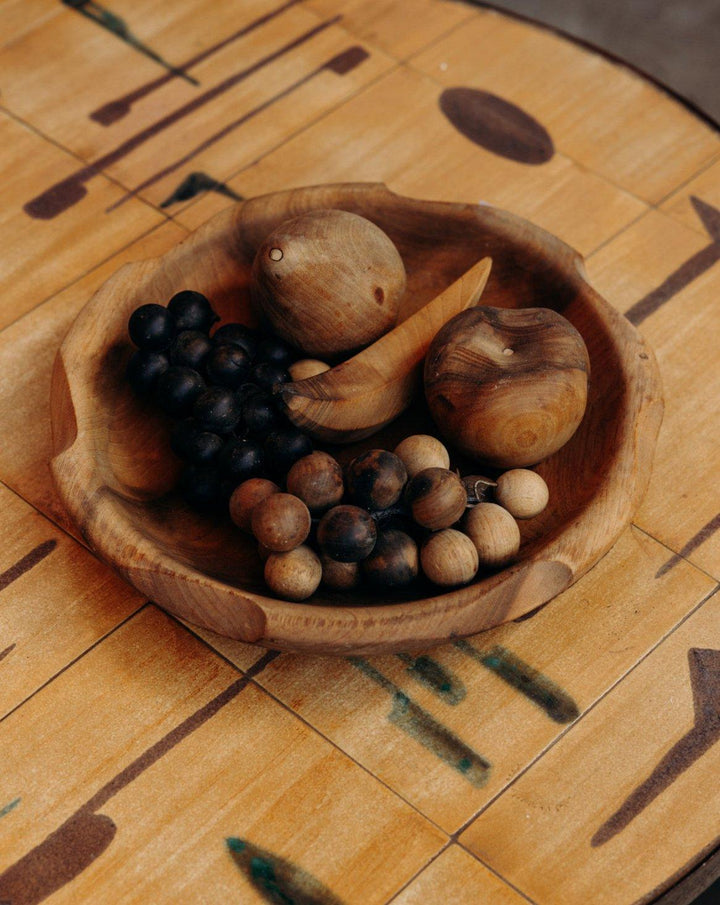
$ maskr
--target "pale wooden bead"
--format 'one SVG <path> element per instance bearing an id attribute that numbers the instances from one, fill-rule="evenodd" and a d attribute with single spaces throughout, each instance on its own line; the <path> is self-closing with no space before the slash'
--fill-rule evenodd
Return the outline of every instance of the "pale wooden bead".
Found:
<path id="1" fill-rule="evenodd" d="M 268 496 L 254 507 L 251 519 L 252 532 L 260 544 L 275 552 L 286 552 L 302 544 L 308 536 L 311 525 L 311 517 L 307 506 L 298 498 L 290 494 L 280 492 Z"/>
<path id="2" fill-rule="evenodd" d="M 280 553 L 272 553 L 265 562 L 264 577 L 267 585 L 277 595 L 292 601 L 299 601 L 307 599 L 318 589 L 322 575 L 322 568 L 318 555 L 307 545 L 300 545 L 292 550 Z"/>
<path id="3" fill-rule="evenodd" d="M 546 508 L 549 498 L 549 492 L 547 484 L 538 473 L 528 469 L 511 469 L 498 477 L 495 498 L 497 502 L 511 513 L 515 518 L 524 519 L 531 518 L 539 514 Z"/>
<path id="4" fill-rule="evenodd" d="M 432 467 L 418 472 L 408 483 L 406 491 L 406 500 L 411 508 L 413 519 L 420 525 L 434 531 L 449 527 L 460 519 L 466 509 L 467 497 L 465 487 L 460 477 L 448 469 Z"/>
<path id="5" fill-rule="evenodd" d="M 450 469 L 450 457 L 447 449 L 441 441 L 431 435 L 417 434 L 406 438 L 394 449 L 394 453 L 402 460 L 406 468 L 409 479 L 426 468 L 435 467 Z"/>
<path id="6" fill-rule="evenodd" d="M 497 567 L 507 565 L 518 552 L 520 545 L 520 532 L 516 521 L 508 511 L 496 503 L 480 503 L 467 511 L 462 524 L 463 529 L 477 548 L 480 566 Z"/>
<path id="7" fill-rule="evenodd" d="M 358 587 L 361 582 L 360 564 L 356 562 L 345 563 L 337 561 L 323 554 L 320 558 L 322 569 L 322 583 L 333 590 L 346 591 Z"/>
<path id="8" fill-rule="evenodd" d="M 235 488 L 230 498 L 229 505 L 229 512 L 231 520 L 240 528 L 248 533 L 252 533 L 251 521 L 252 513 L 256 505 L 272 494 L 280 492 L 280 487 L 272 481 L 262 478 L 250 478 Z"/>
<path id="9" fill-rule="evenodd" d="M 474 544 L 468 536 L 455 529 L 448 528 L 432 534 L 422 546 L 420 558 L 422 569 L 427 578 L 435 584 L 448 587 L 464 584 L 472 580 L 477 572 L 479 564 L 478 553 Z"/>
<path id="10" fill-rule="evenodd" d="M 297 381 L 307 379 L 330 370 L 330 366 L 326 363 L 317 359 L 302 359 L 295 362 L 289 366 L 288 371 L 292 380 Z"/>

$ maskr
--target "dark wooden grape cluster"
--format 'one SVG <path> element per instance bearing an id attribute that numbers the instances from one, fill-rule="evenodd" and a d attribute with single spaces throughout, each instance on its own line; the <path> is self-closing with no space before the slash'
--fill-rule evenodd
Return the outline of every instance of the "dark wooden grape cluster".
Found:
<path id="1" fill-rule="evenodd" d="M 296 359 L 290 347 L 273 335 L 233 322 L 215 328 L 218 318 L 207 298 L 192 290 L 175 294 L 167 305 L 143 304 L 129 317 L 128 332 L 137 349 L 128 363 L 127 378 L 136 394 L 148 398 L 172 420 L 171 449 L 184 463 L 177 486 L 187 504 L 203 512 L 228 514 L 235 525 L 256 538 L 268 589 L 283 598 L 299 601 L 309 598 L 321 584 L 334 591 L 349 591 L 363 584 L 383 591 L 407 588 L 423 576 L 439 587 L 453 587 L 472 581 L 480 567 L 499 568 L 511 561 L 521 545 L 517 519 L 537 515 L 547 503 L 547 488 L 539 474 L 516 468 L 493 480 L 479 475 L 461 476 L 451 469 L 449 452 L 437 438 L 427 435 L 408 436 L 392 451 L 374 448 L 355 457 L 344 469 L 330 453 L 315 448 L 310 438 L 291 424 L 276 404 L 276 390 L 295 375 L 300 379 L 327 366 L 314 360 Z"/>

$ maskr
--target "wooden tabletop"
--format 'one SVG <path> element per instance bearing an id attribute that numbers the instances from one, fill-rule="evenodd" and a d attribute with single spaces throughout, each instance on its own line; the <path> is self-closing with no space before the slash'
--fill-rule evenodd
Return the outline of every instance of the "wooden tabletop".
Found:
<path id="1" fill-rule="evenodd" d="M 720 138 L 716 130 L 643 76 L 545 29 L 478 6 L 447 0 L 252 0 L 241 4 L 180 0 L 0 0 L 0 501 L 0 903 L 263 903 L 593 905 L 688 901 L 720 872 L 720 502 L 717 483 L 720 382 Z M 352 660 L 279 654 L 220 638 L 176 621 L 121 581 L 80 543 L 51 485 L 49 385 L 56 348 L 84 303 L 122 263 L 163 253 L 232 201 L 284 188 L 335 181 L 378 182 L 416 198 L 494 204 L 556 233 L 585 257 L 591 283 L 638 327 L 658 356 L 667 404 L 649 490 L 634 520 L 610 552 L 578 583 L 532 616 L 425 654 Z"/>

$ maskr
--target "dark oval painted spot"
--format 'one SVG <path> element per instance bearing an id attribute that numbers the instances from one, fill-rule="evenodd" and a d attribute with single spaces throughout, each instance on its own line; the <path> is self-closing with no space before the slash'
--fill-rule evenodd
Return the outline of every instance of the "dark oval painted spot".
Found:
<path id="1" fill-rule="evenodd" d="M 440 108 L 452 125 L 465 137 L 487 150 L 511 160 L 532 165 L 542 164 L 550 160 L 554 153 L 554 144 L 547 130 L 535 119 L 519 107 L 496 95 L 477 89 L 466 87 L 454 87 L 443 91 L 439 100 Z"/>

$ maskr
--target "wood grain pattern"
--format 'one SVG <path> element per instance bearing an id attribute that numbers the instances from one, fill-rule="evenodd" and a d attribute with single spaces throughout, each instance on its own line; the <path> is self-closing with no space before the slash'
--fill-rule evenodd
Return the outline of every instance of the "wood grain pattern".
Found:
<path id="1" fill-rule="evenodd" d="M 468 634 L 528 612 L 566 588 L 602 556 L 628 522 L 644 491 L 663 404 L 651 351 L 580 276 L 581 262 L 569 248 L 531 225 L 485 207 L 438 205 L 400 198 L 380 187 L 351 185 L 294 191 L 262 197 L 220 215 L 166 257 L 118 272 L 84 309 L 60 350 L 53 378 L 54 475 L 61 497 L 89 543 L 137 587 L 181 617 L 234 638 L 289 649 L 340 652 L 401 649 Z M 332 597 L 318 593 L 310 604 L 293 604 L 265 596 L 259 577 L 259 564 L 249 543 L 222 524 L 196 518 L 183 507 L 163 502 L 176 477 L 163 424 L 140 410 L 121 376 L 128 356 L 127 318 L 143 299 L 163 301 L 191 283 L 206 293 L 222 316 L 239 317 L 237 297 L 246 291 L 255 250 L 277 223 L 304 210 L 335 206 L 368 216 L 390 236 L 402 255 L 408 279 L 407 297 L 415 309 L 485 253 L 495 262 L 484 299 L 490 304 L 559 308 L 585 339 L 595 378 L 583 424 L 568 444 L 541 467 L 554 501 L 542 522 L 543 532 L 521 550 L 518 564 L 448 594 L 378 606 L 375 598 L 360 595 L 351 607 L 337 608 Z M 390 437 L 412 433 L 400 419 L 390 427 Z M 389 439 L 377 433 L 372 442 L 381 445 Z M 612 434 L 606 434 L 606 420 L 615 424 Z"/>
<path id="2" fill-rule="evenodd" d="M 714 685 L 697 681 L 716 651 L 719 509 L 715 504 L 717 243 L 720 202 L 720 137 L 676 101 L 625 68 L 540 27 L 468 3 L 434 0 L 258 0 L 209 4 L 202 0 L 97 0 L 94 11 L 123 21 L 132 35 L 162 58 L 159 63 L 61 0 L 1 0 L 0 5 L 0 167 L 5 195 L 0 227 L 0 495 L 3 516 L 0 567 L 0 874 L 14 881 L 13 903 L 131 900 L 141 902 L 295 900 L 316 891 L 323 905 L 462 902 L 681 905 L 697 895 L 719 870 L 715 789 L 718 746 L 708 729 Z M 50 481 L 50 374 L 56 349 L 80 308 L 121 263 L 157 256 L 235 201 L 309 184 L 381 181 L 400 194 L 446 202 L 488 202 L 545 228 L 587 256 L 590 281 L 618 312 L 628 312 L 658 357 L 667 408 L 646 501 L 605 558 L 545 608 L 465 641 L 399 656 L 340 658 L 270 653 L 144 608 L 138 595 L 63 531 L 71 525 Z M 68 178 L 89 193 L 49 220 L 33 219 L 22 206 Z M 543 533 L 543 519 L 523 527 L 528 547 Z M 198 85 L 167 70 L 184 67 Z M 477 817 L 458 844 L 450 838 Z M 126 197 L 145 182 L 141 200 Z"/>

